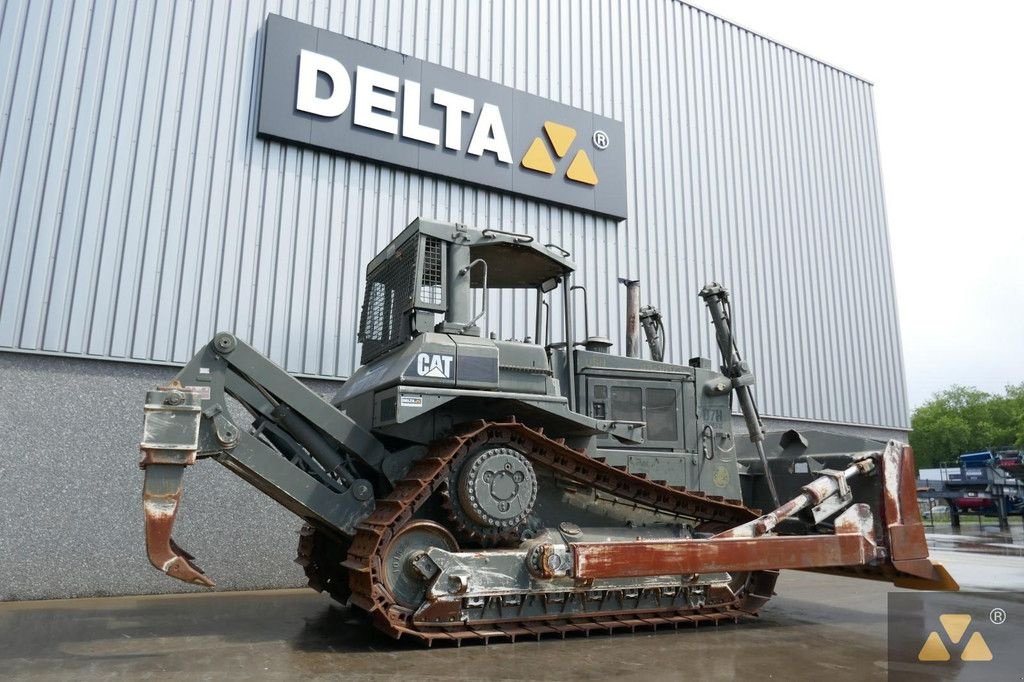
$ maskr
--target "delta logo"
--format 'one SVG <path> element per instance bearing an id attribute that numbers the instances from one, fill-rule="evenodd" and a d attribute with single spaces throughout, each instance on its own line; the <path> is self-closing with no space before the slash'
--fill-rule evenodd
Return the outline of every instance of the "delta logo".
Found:
<path id="1" fill-rule="evenodd" d="M 521 167 L 544 175 L 554 175 L 556 171 L 556 164 L 548 150 L 552 151 L 559 161 L 565 158 L 578 134 L 574 128 L 547 120 L 542 126 L 547 143 L 539 136 L 535 137 L 521 160 Z M 590 159 L 585 150 L 579 148 L 574 155 L 565 172 L 565 177 L 569 180 L 585 185 L 596 186 L 599 180 Z"/>
<path id="2" fill-rule="evenodd" d="M 971 623 L 972 617 L 967 614 L 942 614 L 939 619 L 942 628 L 951 645 L 959 645 Z M 918 660 L 924 662 L 944 662 L 952 660 L 950 652 L 940 635 L 937 631 L 931 631 L 918 654 Z M 961 652 L 959 657 L 961 661 L 970 662 L 981 662 L 993 660 L 993 655 L 981 633 L 975 630 L 971 635 Z"/>
<path id="3" fill-rule="evenodd" d="M 340 61 L 330 56 L 303 49 L 299 55 L 295 110 L 327 119 L 335 119 L 352 108 L 352 121 L 355 126 L 395 136 L 479 158 L 491 153 L 501 164 L 512 165 L 513 158 L 502 111 L 496 104 L 436 87 L 431 90 L 424 89 L 420 82 L 360 65 L 351 70 Z M 524 169 L 551 176 L 557 172 L 551 151 L 559 161 L 567 156 L 577 136 L 575 128 L 547 120 L 542 126 L 547 142 L 536 136 L 520 161 Z M 598 178 L 587 152 L 578 148 L 565 171 L 565 177 L 574 182 L 593 187 L 598 184 Z M 602 130 L 594 133 L 594 145 L 599 150 L 608 147 L 607 136 Z M 443 116 L 431 126 L 427 121 L 433 108 L 443 109 Z M 324 78 L 330 84 L 326 95 L 318 94 L 318 81 Z M 467 139 L 463 134 L 463 118 L 471 121 L 471 132 Z"/>

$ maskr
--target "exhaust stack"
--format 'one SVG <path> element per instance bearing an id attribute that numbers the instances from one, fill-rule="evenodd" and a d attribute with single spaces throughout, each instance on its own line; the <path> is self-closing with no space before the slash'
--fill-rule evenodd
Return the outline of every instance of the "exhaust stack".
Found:
<path id="1" fill-rule="evenodd" d="M 639 358 L 641 353 L 640 338 L 640 290 L 639 281 L 620 278 L 620 282 L 626 287 L 626 324 L 625 328 L 626 340 L 626 356 L 632 358 Z"/>

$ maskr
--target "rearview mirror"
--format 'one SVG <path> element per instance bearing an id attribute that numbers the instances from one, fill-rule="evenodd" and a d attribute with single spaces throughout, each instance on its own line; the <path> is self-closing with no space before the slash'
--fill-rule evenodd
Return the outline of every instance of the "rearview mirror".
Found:
<path id="1" fill-rule="evenodd" d="M 553 290 L 557 287 L 559 282 L 558 278 L 553 277 L 541 283 L 539 287 L 542 293 L 548 293 Z"/>

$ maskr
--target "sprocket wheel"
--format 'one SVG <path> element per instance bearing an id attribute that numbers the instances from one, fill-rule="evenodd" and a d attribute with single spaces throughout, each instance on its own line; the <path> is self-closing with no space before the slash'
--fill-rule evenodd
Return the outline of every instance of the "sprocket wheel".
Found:
<path id="1" fill-rule="evenodd" d="M 452 473 L 442 487 L 443 505 L 460 539 L 486 547 L 516 544 L 524 538 L 538 493 L 538 479 L 532 465 L 526 456 L 507 442 L 499 441 L 488 441 L 463 456 L 452 469 Z"/>

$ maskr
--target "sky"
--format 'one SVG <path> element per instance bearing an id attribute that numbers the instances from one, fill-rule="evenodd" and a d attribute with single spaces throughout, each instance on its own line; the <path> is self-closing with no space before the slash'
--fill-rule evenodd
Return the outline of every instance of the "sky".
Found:
<path id="1" fill-rule="evenodd" d="M 1007 384 L 1024 382 L 1024 35 L 1024 2 L 982 0 L 977 2 L 846 0 L 695 0 L 692 4 L 813 57 L 873 82 L 880 151 L 910 404 L 912 409 L 954 383 L 999 394 Z"/>

